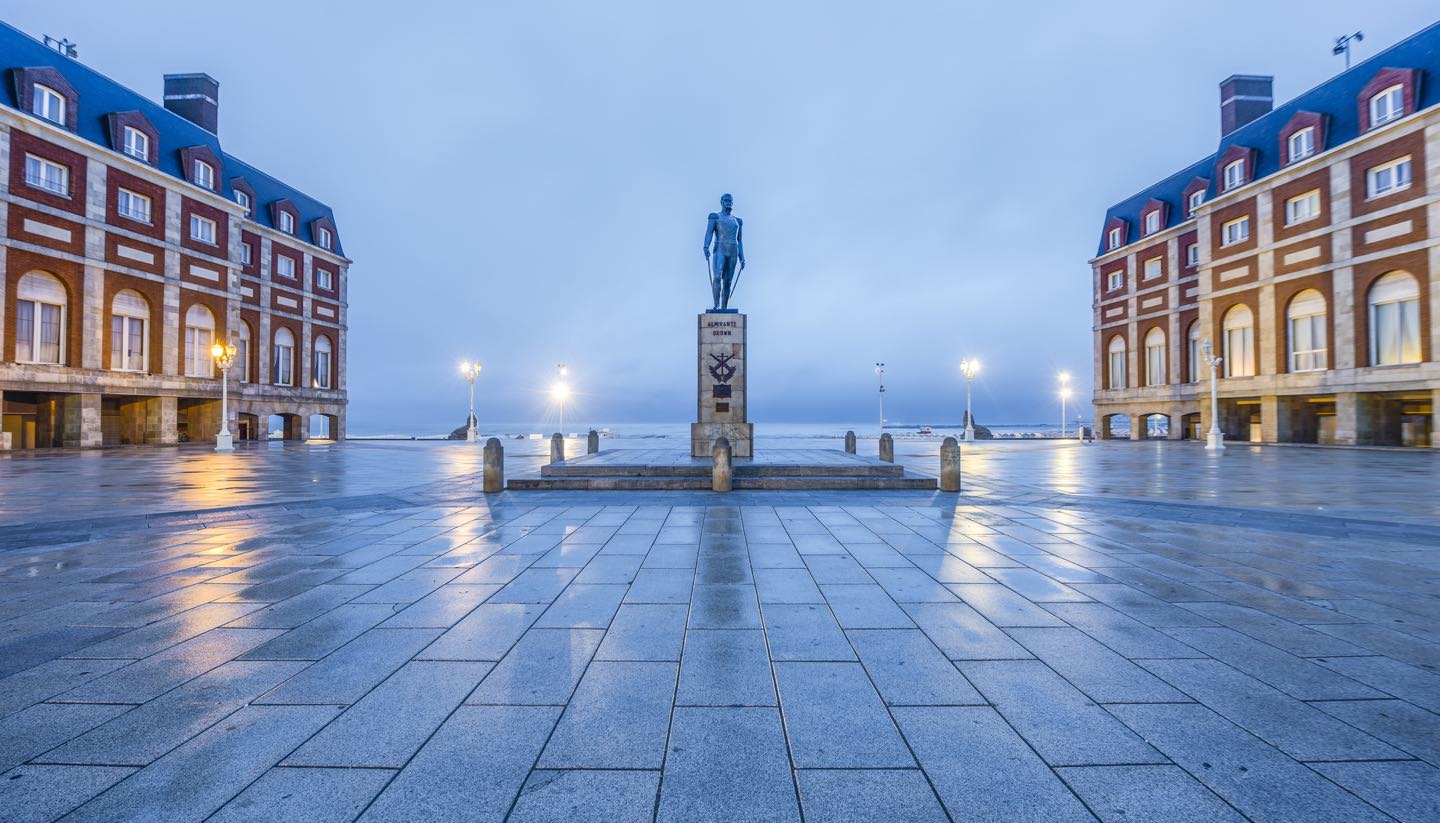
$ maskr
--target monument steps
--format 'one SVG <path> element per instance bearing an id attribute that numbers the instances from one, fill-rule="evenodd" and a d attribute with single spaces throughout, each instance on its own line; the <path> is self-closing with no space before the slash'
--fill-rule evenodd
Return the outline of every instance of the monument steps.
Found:
<path id="1" fill-rule="evenodd" d="M 830 465 L 770 463 L 757 463 L 741 460 L 734 461 L 733 472 L 735 478 L 765 478 L 795 476 L 877 477 L 899 477 L 905 474 L 903 466 L 877 460 L 869 461 L 859 457 L 854 463 Z M 698 459 L 688 464 L 640 464 L 554 463 L 541 467 L 541 476 L 549 478 L 572 477 L 696 477 L 709 479 L 712 469 L 708 460 Z"/>
<path id="2" fill-rule="evenodd" d="M 858 491 L 895 490 L 936 490 L 937 482 L 934 478 L 906 473 L 896 474 L 848 474 L 736 475 L 733 480 L 734 490 L 854 490 Z M 708 474 L 703 476 L 685 475 L 578 475 L 511 478 L 506 485 L 509 490 L 591 491 L 707 491 L 711 489 L 711 479 Z"/>

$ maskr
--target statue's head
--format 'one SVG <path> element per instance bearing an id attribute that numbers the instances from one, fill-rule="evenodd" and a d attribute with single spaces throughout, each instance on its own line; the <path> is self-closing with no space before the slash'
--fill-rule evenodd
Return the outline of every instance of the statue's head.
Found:
<path id="1" fill-rule="evenodd" d="M 722 195 L 720 200 L 722 207 L 728 209 L 733 207 L 733 198 L 731 194 L 727 193 Z"/>

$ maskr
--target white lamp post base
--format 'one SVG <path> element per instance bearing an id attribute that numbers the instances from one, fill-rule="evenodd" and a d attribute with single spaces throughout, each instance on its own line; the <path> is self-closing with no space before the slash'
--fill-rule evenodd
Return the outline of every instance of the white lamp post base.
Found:
<path id="1" fill-rule="evenodd" d="M 231 432 L 227 430 L 223 430 L 217 435 L 215 451 L 220 451 L 227 452 L 234 451 L 233 436 Z"/>
<path id="2" fill-rule="evenodd" d="M 1223 432 L 1213 429 L 1207 433 L 1206 450 L 1213 451 L 1221 451 L 1225 449 Z"/>
<path id="3" fill-rule="evenodd" d="M 968 425 L 964 430 L 964 440 L 967 442 L 973 442 L 975 439 L 974 429 Z"/>

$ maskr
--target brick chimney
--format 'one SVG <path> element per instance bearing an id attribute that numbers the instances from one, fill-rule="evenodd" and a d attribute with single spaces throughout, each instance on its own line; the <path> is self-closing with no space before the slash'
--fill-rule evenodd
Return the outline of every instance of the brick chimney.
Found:
<path id="1" fill-rule="evenodd" d="M 1221 137 L 1226 136 L 1271 111 L 1273 107 L 1273 76 L 1233 75 L 1220 84 Z"/>
<path id="2" fill-rule="evenodd" d="M 164 76 L 164 107 L 198 125 L 212 134 L 218 133 L 218 81 L 204 73 L 168 74 Z"/>

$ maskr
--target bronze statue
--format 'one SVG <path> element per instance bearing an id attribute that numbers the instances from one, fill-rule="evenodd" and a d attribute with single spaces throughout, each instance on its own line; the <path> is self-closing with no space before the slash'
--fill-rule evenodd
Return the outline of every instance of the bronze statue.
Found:
<path id="1" fill-rule="evenodd" d="M 733 198 L 727 193 L 721 196 L 721 212 L 708 214 L 704 250 L 712 288 L 713 310 L 728 310 L 728 305 L 740 273 L 745 268 L 745 258 L 743 246 L 743 221 L 732 214 Z"/>

